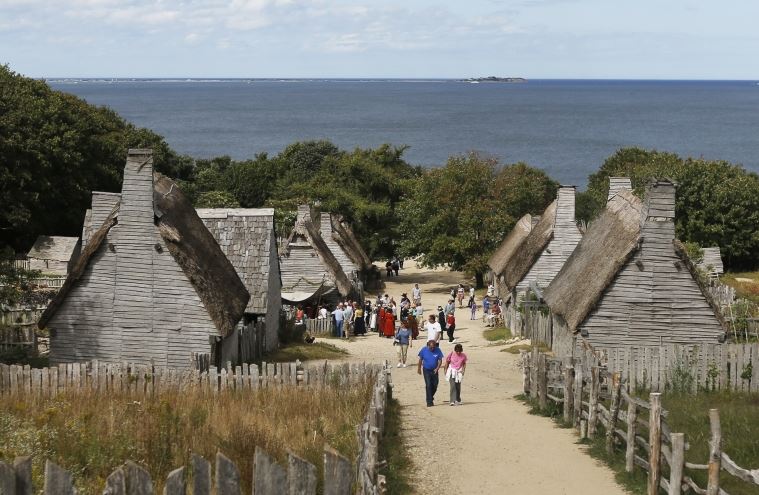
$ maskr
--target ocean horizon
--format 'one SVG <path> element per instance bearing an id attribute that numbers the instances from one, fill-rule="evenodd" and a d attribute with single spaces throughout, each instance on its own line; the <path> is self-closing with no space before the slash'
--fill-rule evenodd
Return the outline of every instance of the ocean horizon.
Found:
<path id="1" fill-rule="evenodd" d="M 524 162 L 540 168 L 562 183 L 584 187 L 588 176 L 619 148 L 633 146 L 672 152 L 687 156 L 726 160 L 759 172 L 759 82 L 750 80 L 563 79 L 528 79 L 524 82 L 474 82 L 461 78 L 168 78 L 44 78 L 53 88 L 74 94 L 93 104 L 110 107 L 135 125 L 149 128 L 165 137 L 172 149 L 199 159 L 227 155 L 239 160 L 248 159 L 260 153 L 276 154 L 292 142 L 314 139 L 327 139 L 344 149 L 375 147 L 385 143 L 408 147 L 403 156 L 409 163 L 428 167 L 442 166 L 449 156 L 475 151 L 499 158 L 502 163 Z"/>

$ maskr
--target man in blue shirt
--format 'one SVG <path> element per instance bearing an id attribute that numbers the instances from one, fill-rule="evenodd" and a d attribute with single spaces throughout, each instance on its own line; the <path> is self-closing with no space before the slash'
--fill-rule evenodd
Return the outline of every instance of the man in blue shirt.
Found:
<path id="1" fill-rule="evenodd" d="M 339 338 L 343 336 L 343 331 L 344 313 L 343 304 L 339 303 L 336 309 L 332 313 L 335 323 L 335 331 L 336 335 L 335 336 Z"/>
<path id="2" fill-rule="evenodd" d="M 442 363 L 444 356 L 442 352 L 436 345 L 435 341 L 428 341 L 427 346 L 420 351 L 418 355 L 419 357 L 417 370 L 419 374 L 423 374 L 425 383 L 426 393 L 426 402 L 428 407 L 433 406 L 434 397 L 439 383 L 438 371 Z"/>

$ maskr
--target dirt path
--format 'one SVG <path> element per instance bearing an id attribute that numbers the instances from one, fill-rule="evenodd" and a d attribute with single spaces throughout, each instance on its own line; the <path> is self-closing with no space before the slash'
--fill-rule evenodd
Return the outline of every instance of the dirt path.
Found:
<path id="1" fill-rule="evenodd" d="M 521 392 L 521 376 L 515 354 L 500 352 L 503 346 L 490 346 L 482 335 L 483 325 L 480 319 L 471 322 L 468 308 L 457 310 L 457 336 L 469 358 L 466 378 L 462 385 L 463 406 L 448 406 L 448 383 L 441 379 L 434 407 L 426 408 L 423 378 L 416 373 L 416 354 L 424 341 L 416 340 L 409 354 L 408 368 L 393 368 L 394 397 L 401 403 L 405 435 L 414 462 L 413 477 L 417 494 L 556 494 L 611 495 L 627 493 L 615 483 L 612 472 L 585 454 L 572 430 L 558 428 L 545 418 L 527 414 L 527 407 L 512 397 Z M 421 270 L 408 262 L 400 277 L 388 279 L 385 292 L 399 300 L 402 292 L 410 293 L 414 283 L 420 284 L 425 312 L 447 302 L 449 288 L 460 282 L 466 282 L 458 272 Z M 338 342 L 351 352 L 350 361 L 397 361 L 392 341 L 371 335 L 352 342 Z M 440 345 L 446 355 L 453 347 L 446 342 Z M 457 444 L 455 453 L 449 449 Z"/>

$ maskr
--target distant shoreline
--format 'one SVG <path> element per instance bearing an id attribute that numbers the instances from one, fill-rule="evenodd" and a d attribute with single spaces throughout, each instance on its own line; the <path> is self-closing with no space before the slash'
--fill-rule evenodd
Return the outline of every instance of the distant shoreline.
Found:
<path id="1" fill-rule="evenodd" d="M 527 79 L 519 77 L 503 77 L 490 76 L 486 77 L 471 78 L 465 79 L 464 78 L 463 82 L 476 83 L 524 83 L 528 82 Z"/>

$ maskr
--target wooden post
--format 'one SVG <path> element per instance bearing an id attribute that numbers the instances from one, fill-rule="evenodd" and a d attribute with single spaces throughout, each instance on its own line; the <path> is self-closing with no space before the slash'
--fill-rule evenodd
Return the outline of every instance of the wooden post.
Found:
<path id="1" fill-rule="evenodd" d="M 126 495 L 126 484 L 124 471 L 120 468 L 117 468 L 107 477 L 103 493 L 109 495 Z"/>
<path id="2" fill-rule="evenodd" d="M 316 467 L 291 453 L 288 453 L 288 495 L 315 495 L 317 486 L 317 474 Z"/>
<path id="3" fill-rule="evenodd" d="M 16 476 L 13 467 L 1 461 L 0 462 L 0 494 L 10 494 L 15 495 L 16 491 Z"/>
<path id="4" fill-rule="evenodd" d="M 176 469 L 169 473 L 163 491 L 163 495 L 186 495 L 186 485 L 184 473 L 184 467 Z"/>
<path id="5" fill-rule="evenodd" d="M 324 446 L 324 495 L 348 495 L 352 492 L 353 476 L 353 469 L 350 461 L 328 445 Z"/>
<path id="6" fill-rule="evenodd" d="M 268 455 L 265 451 L 257 447 L 255 451 L 254 460 L 255 466 L 253 484 L 253 493 L 257 495 L 260 494 L 282 494 L 287 493 L 288 488 L 287 483 L 287 474 L 283 467 L 278 465 L 275 460 Z"/>
<path id="7" fill-rule="evenodd" d="M 621 378 L 619 372 L 614 372 L 612 375 L 611 402 L 610 407 L 610 416 L 609 425 L 606 432 L 606 450 L 609 455 L 613 454 L 614 434 L 619 413 L 621 386 Z"/>
<path id="8" fill-rule="evenodd" d="M 538 351 L 536 347 L 533 347 L 531 351 L 530 368 L 530 397 L 533 401 L 537 398 L 538 392 Z"/>
<path id="9" fill-rule="evenodd" d="M 16 495 L 32 495 L 33 491 L 32 480 L 32 459 L 28 456 L 15 458 L 13 465 L 15 472 Z"/>
<path id="10" fill-rule="evenodd" d="M 580 422 L 580 436 L 581 440 L 587 439 L 588 437 L 588 423 L 586 419 L 581 419 Z"/>
<path id="11" fill-rule="evenodd" d="M 589 404 L 588 425 L 588 437 L 592 439 L 595 438 L 597 429 L 598 415 L 598 398 L 600 385 L 599 380 L 599 370 L 598 366 L 593 366 L 591 369 L 591 378 Z"/>
<path id="12" fill-rule="evenodd" d="M 718 495 L 720 491 L 719 483 L 721 464 L 721 427 L 718 409 L 710 409 L 709 413 L 711 433 L 709 461 L 708 466 L 708 483 L 706 493 L 708 495 Z"/>
<path id="13" fill-rule="evenodd" d="M 670 466 L 669 495 L 681 495 L 681 487 L 683 478 L 685 442 L 684 437 L 684 433 L 671 433 L 671 442 L 672 452 Z"/>
<path id="14" fill-rule="evenodd" d="M 192 454 L 193 480 L 193 495 L 210 495 L 212 487 L 211 472 L 211 465 L 206 459 L 201 456 L 196 454 Z"/>
<path id="15" fill-rule="evenodd" d="M 650 393 L 650 400 L 649 437 L 650 454 L 649 455 L 649 468 L 647 488 L 647 495 L 657 495 L 659 488 L 661 472 L 660 462 L 661 456 L 661 393 Z"/>
<path id="16" fill-rule="evenodd" d="M 218 451 L 216 457 L 216 495 L 241 495 L 241 490 L 240 474 L 237 466 L 228 458 Z"/>
<path id="17" fill-rule="evenodd" d="M 524 350 L 520 350 L 520 356 L 522 364 L 523 378 L 523 392 L 528 395 L 530 391 L 530 360 L 529 358 L 530 354 Z"/>
<path id="18" fill-rule="evenodd" d="M 539 406 L 542 411 L 547 409 L 547 378 L 548 373 L 547 366 L 547 356 L 541 352 L 538 357 L 538 396 Z"/>
<path id="19" fill-rule="evenodd" d="M 564 422 L 567 424 L 571 424 L 574 412 L 574 382 L 575 378 L 573 366 L 569 365 L 564 370 L 564 393 L 563 416 Z"/>
<path id="20" fill-rule="evenodd" d="M 44 483 L 44 495 L 75 495 L 71 474 L 67 471 L 48 460 L 45 464 Z"/>
<path id="21" fill-rule="evenodd" d="M 580 422 L 582 418 L 582 403 L 584 383 L 583 376 L 584 370 L 581 362 L 578 368 L 575 369 L 574 400 L 574 423 L 575 429 L 579 431 L 580 427 Z"/>
<path id="22" fill-rule="evenodd" d="M 635 441 L 637 426 L 637 405 L 631 401 L 628 402 L 627 417 L 626 453 L 625 458 L 625 471 L 632 474 L 634 467 Z"/>

